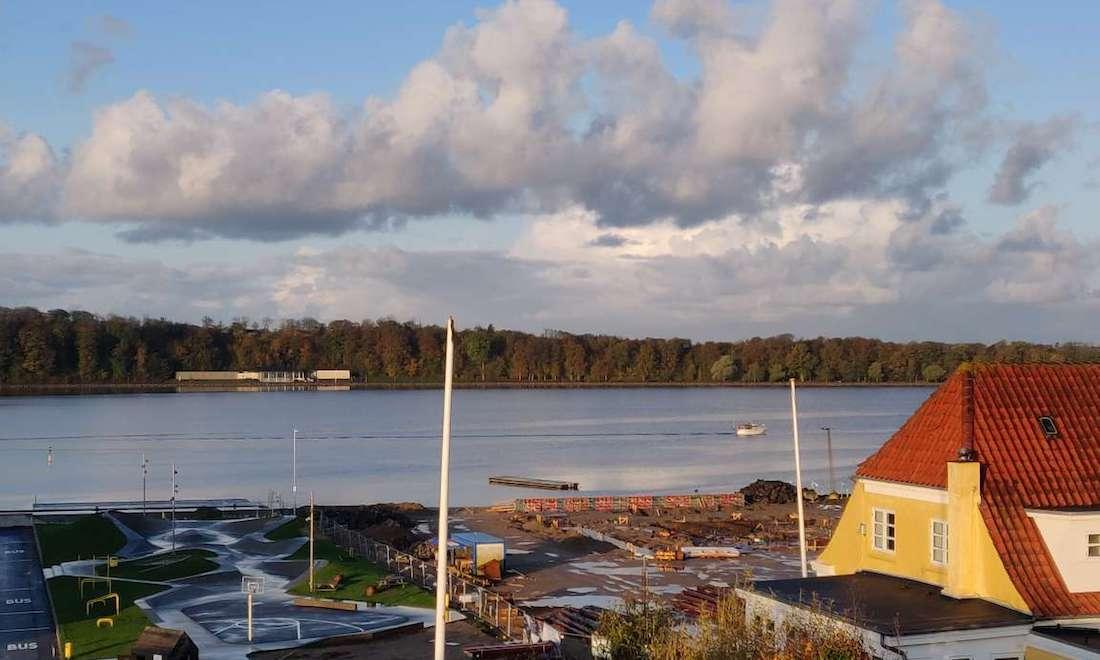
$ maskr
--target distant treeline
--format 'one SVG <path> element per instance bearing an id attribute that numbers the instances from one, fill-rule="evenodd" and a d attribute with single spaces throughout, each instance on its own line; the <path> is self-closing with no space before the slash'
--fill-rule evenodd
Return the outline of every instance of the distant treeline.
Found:
<path id="1" fill-rule="evenodd" d="M 201 326 L 164 320 L 98 316 L 89 312 L 0 307 L 0 384 L 158 383 L 171 380 L 176 370 L 303 370 L 349 368 L 356 381 L 402 383 L 438 381 L 442 379 L 445 331 L 442 327 L 388 319 L 356 322 L 340 320 L 325 324 L 312 319 L 257 323 L 241 318 L 227 325 L 206 319 Z M 549 330 L 537 335 L 488 327 L 460 330 L 456 342 L 456 378 L 463 382 L 564 383 L 645 383 L 781 382 L 790 377 L 821 383 L 940 382 L 962 362 L 1100 362 L 1100 347 L 1074 343 L 1047 345 L 1016 342 L 950 344 L 935 342 L 896 343 L 861 337 L 801 339 L 786 335 L 729 342 L 695 342 L 685 339 L 632 339 Z"/>

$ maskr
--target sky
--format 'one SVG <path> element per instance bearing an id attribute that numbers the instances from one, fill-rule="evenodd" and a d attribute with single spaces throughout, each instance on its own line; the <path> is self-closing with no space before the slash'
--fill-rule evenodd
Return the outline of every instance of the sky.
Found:
<path id="1" fill-rule="evenodd" d="M 0 305 L 178 319 L 393 318 L 438 324 L 451 314 L 459 325 L 725 340 L 782 333 L 960 341 L 1100 341 L 1100 226 L 1100 78 L 1099 3 L 1067 1 L 1054 12 L 1030 2 L 724 0 L 435 2 L 381 3 L 158 3 L 124 2 L 19 3 L 0 0 Z"/>

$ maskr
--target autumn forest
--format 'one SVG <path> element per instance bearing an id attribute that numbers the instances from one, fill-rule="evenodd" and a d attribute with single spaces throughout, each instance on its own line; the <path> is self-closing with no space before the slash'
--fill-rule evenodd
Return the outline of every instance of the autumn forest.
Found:
<path id="1" fill-rule="evenodd" d="M 303 370 L 348 368 L 356 381 L 384 384 L 439 382 L 442 377 L 445 332 L 442 327 L 389 319 L 324 323 L 311 319 L 257 322 L 239 318 L 228 325 L 208 319 L 199 325 L 157 319 L 140 319 L 61 310 L 43 312 L 30 308 L 0 308 L 0 384 L 160 383 L 171 380 L 176 370 Z M 1047 345 L 1018 342 L 981 343 L 892 342 L 860 337 L 799 339 L 790 334 L 725 342 L 696 342 L 681 338 L 628 338 L 547 330 L 538 335 L 486 326 L 459 331 L 456 342 L 456 378 L 462 382 L 507 383 L 777 383 L 793 377 L 805 382 L 882 383 L 940 382 L 962 362 L 1100 361 L 1100 347 L 1074 343 Z"/>

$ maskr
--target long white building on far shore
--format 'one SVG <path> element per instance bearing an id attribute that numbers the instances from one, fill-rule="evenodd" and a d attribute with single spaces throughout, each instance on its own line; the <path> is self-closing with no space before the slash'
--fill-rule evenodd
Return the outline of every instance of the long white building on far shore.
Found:
<path id="1" fill-rule="evenodd" d="M 241 381 L 267 383 L 350 382 L 351 378 L 350 370 L 342 369 L 330 369 L 309 372 L 303 371 L 182 371 L 176 372 L 176 381 L 181 382 L 197 381 L 214 382 L 236 382 Z"/>

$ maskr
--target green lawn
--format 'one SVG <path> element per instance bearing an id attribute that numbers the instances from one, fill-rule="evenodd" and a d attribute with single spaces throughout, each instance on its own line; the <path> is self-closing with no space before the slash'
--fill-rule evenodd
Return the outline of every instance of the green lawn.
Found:
<path id="1" fill-rule="evenodd" d="M 100 556 L 116 552 L 126 544 L 126 538 L 111 521 L 100 514 L 81 517 L 72 523 L 55 523 L 38 521 L 36 527 L 43 558 L 43 565 L 47 567 L 66 561 L 91 558 L 94 554 Z"/>
<path id="2" fill-rule="evenodd" d="M 153 556 L 122 562 L 110 571 L 110 576 L 153 581 L 166 581 L 208 572 L 217 568 L 219 564 L 209 559 L 216 557 L 216 553 L 203 549 L 188 549 L 170 553 L 161 553 Z M 105 575 L 107 571 L 106 566 L 98 566 L 97 574 Z"/>
<path id="3" fill-rule="evenodd" d="M 105 605 L 96 605 L 89 615 L 86 610 L 85 600 L 107 593 L 106 583 L 89 584 L 85 586 L 85 596 L 81 598 L 77 578 L 67 576 L 50 579 L 48 583 L 56 614 L 62 642 L 73 642 L 74 658 L 95 658 L 114 657 L 127 654 L 131 645 L 150 622 L 132 601 L 164 590 L 163 586 L 117 581 L 113 583 L 113 589 L 119 596 L 121 612 L 115 617 L 113 603 Z M 110 616 L 114 621 L 114 627 L 96 628 L 96 618 Z"/>
<path id="4" fill-rule="evenodd" d="M 317 591 L 312 596 L 384 604 L 431 608 L 435 605 L 435 596 L 414 585 L 394 587 L 372 596 L 365 595 L 365 588 L 376 583 L 388 573 L 384 568 L 368 560 L 350 557 L 339 547 L 327 539 L 317 539 L 315 545 L 315 559 L 325 559 L 330 563 L 316 572 L 315 584 L 329 583 L 336 574 L 342 575 L 341 587 L 336 591 Z M 307 577 L 288 591 L 297 595 L 309 596 Z M 308 559 L 309 548 L 307 543 L 287 559 Z"/>
<path id="5" fill-rule="evenodd" d="M 306 521 L 302 518 L 295 518 L 264 534 L 266 538 L 273 541 L 277 541 L 304 537 L 308 535 L 308 530 L 306 527 Z"/>
<path id="6" fill-rule="evenodd" d="M 315 540 L 315 546 L 314 559 L 324 559 L 332 561 L 345 559 L 347 555 L 341 548 L 327 539 L 319 538 Z M 309 556 L 309 544 L 308 541 L 293 553 L 287 556 L 286 559 L 303 560 L 308 560 Z"/>
<path id="7" fill-rule="evenodd" d="M 320 585 L 331 581 L 336 574 L 342 575 L 341 587 L 336 591 L 320 591 L 310 594 L 308 590 L 308 579 L 304 579 L 289 591 L 293 594 L 345 600 L 353 600 L 388 605 L 400 605 L 430 608 L 434 607 L 435 600 L 433 595 L 414 585 L 392 587 L 372 596 L 366 596 L 365 591 L 367 586 L 375 584 L 388 573 L 384 569 L 370 561 L 359 559 L 347 559 L 340 561 L 332 561 L 315 574 L 315 583 Z"/>

